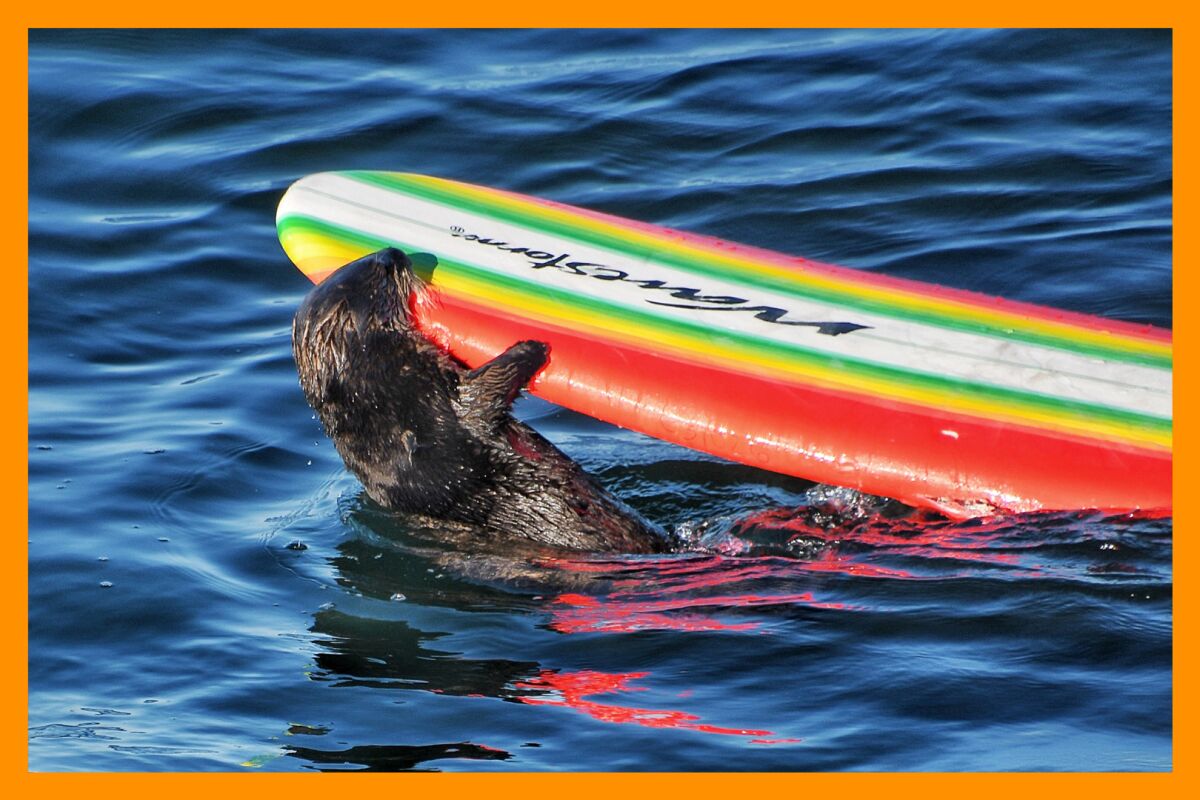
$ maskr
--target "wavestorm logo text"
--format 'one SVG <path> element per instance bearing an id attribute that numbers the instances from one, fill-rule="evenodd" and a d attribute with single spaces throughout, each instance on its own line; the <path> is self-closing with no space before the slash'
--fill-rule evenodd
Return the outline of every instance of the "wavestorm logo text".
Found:
<path id="1" fill-rule="evenodd" d="M 701 289 L 671 285 L 661 280 L 635 278 L 624 270 L 598 263 L 573 260 L 570 254 L 546 252 L 468 233 L 461 227 L 455 226 L 450 229 L 451 236 L 524 257 L 532 269 L 555 269 L 569 274 L 587 277 L 597 280 L 627 283 L 680 301 L 675 302 L 647 297 L 644 301 L 653 305 L 704 311 L 743 312 L 752 314 L 754 318 L 777 325 L 814 327 L 819 334 L 835 336 L 871 327 L 850 322 L 832 321 L 810 321 L 790 319 L 788 309 L 752 303 L 749 299 L 730 295 L 703 294 Z"/>

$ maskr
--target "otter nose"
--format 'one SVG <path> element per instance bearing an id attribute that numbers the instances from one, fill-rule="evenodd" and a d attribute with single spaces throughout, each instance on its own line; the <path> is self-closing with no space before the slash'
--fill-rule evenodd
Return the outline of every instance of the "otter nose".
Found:
<path id="1" fill-rule="evenodd" d="M 375 258 L 377 266 L 383 267 L 394 272 L 401 269 L 405 269 L 411 266 L 411 262 L 404 252 L 394 247 L 387 247 L 380 250 L 375 254 Z"/>

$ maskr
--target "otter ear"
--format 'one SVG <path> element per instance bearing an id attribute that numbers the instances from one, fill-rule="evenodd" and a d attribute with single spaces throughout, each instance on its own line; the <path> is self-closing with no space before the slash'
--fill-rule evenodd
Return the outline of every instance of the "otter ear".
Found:
<path id="1" fill-rule="evenodd" d="M 512 404 L 520 390 L 544 367 L 548 359 L 549 347 L 543 342 L 527 340 L 513 345 L 494 359 L 466 374 L 459 385 L 459 399 L 465 416 L 493 425 L 501 422 L 509 412 Z"/>

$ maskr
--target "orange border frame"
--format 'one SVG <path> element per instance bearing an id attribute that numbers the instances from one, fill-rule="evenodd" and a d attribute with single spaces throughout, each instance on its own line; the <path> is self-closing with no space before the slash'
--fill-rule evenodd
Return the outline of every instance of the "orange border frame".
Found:
<path id="1" fill-rule="evenodd" d="M 718 9 L 672 0 L 655 8 L 636 0 L 608 0 L 595 6 L 537 0 L 503 3 L 462 0 L 452 4 L 359 3 L 350 7 L 264 0 L 251 4 L 214 0 L 198 6 L 140 0 L 85 4 L 66 0 L 41 9 L 6 9 L 0 37 L 7 111 L 3 153 L 17 179 L 2 196 L 18 265 L 28 265 L 28 29 L 34 27 L 160 27 L 309 25 L 314 26 L 680 26 L 1065 26 L 1170 27 L 1174 29 L 1175 141 L 1193 146 L 1196 127 L 1190 102 L 1197 75 L 1195 53 L 1200 40 L 1179 3 L 1145 0 L 1136 4 L 1071 0 L 1053 5 L 1022 0 L 982 8 L 944 0 L 900 4 L 869 0 L 852 9 L 842 6 L 815 8 L 795 3 L 769 2 L 762 9 L 728 2 Z M 517 798 L 548 792 L 586 798 L 627 794 L 700 796 L 814 794 L 872 797 L 882 795 L 985 798 L 1078 795 L 1094 798 L 1164 797 L 1194 793 L 1193 727 L 1196 696 L 1187 679 L 1193 676 L 1195 588 L 1190 586 L 1197 533 L 1176 541 L 1175 618 L 1174 771 L 1166 774 L 983 774 L 658 774 L 530 774 L 370 775 L 343 776 L 268 774 L 32 774 L 27 771 L 27 625 L 14 632 L 13 652 L 2 662 L 4 711 L 3 784 L 24 797 L 92 796 L 155 797 L 168 790 L 175 798 L 332 790 L 365 793 L 392 790 L 443 797 Z M 1193 268 L 1190 232 L 1192 149 L 1176 149 L 1175 262 L 1185 267 L 1174 271 L 1176 374 L 1175 495 L 1185 499 L 1176 512 L 1176 527 L 1188 532 L 1196 515 L 1185 489 L 1197 486 L 1192 415 L 1197 399 L 1190 357 L 1195 335 L 1191 316 L 1178 312 L 1197 297 L 1198 278 Z M 3 394 L 3 504 L 22 519 L 9 538 L 28 529 L 28 293 L 15 287 L 1 296 L 0 323 L 9 387 Z M 1 583 L 11 618 L 28 620 L 27 548 L 23 540 L 19 552 L 4 561 Z"/>

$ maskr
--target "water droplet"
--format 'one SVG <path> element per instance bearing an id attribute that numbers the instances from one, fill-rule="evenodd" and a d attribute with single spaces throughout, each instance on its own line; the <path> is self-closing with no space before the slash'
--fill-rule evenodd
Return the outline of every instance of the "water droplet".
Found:
<path id="1" fill-rule="evenodd" d="M 300 551 L 308 549 L 308 546 L 300 540 L 294 540 L 285 545 L 286 549 L 297 551 Z"/>
<path id="2" fill-rule="evenodd" d="M 46 445 L 39 445 L 38 444 L 37 449 L 41 451 L 49 451 L 53 449 L 52 446 Z"/>
<path id="3" fill-rule="evenodd" d="M 157 541 L 162 542 L 170 542 L 169 538 L 165 537 L 158 537 Z"/>
<path id="4" fill-rule="evenodd" d="M 392 601 L 401 602 L 407 599 L 405 595 L 398 592 L 391 595 L 390 600 Z"/>
<path id="5" fill-rule="evenodd" d="M 109 560 L 107 556 L 99 556 L 97 560 L 101 562 L 106 562 Z"/>
<path id="6" fill-rule="evenodd" d="M 103 588 L 111 588 L 114 584 L 110 581 L 102 581 L 99 585 Z"/>

